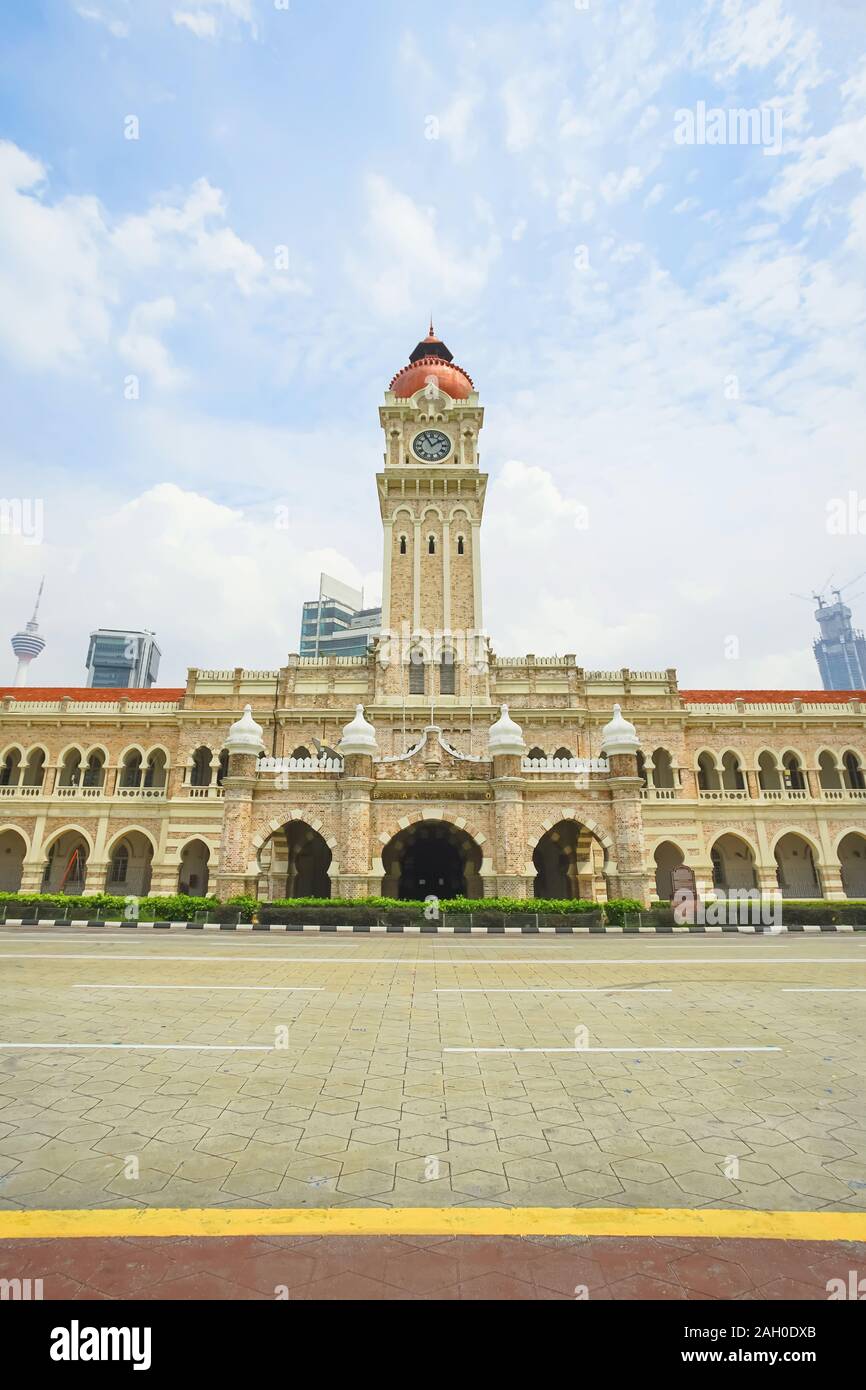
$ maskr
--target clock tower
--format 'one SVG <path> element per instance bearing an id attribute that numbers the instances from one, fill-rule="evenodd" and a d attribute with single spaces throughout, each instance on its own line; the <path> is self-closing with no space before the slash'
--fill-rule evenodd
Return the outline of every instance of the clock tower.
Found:
<path id="1" fill-rule="evenodd" d="M 486 691 L 487 642 L 483 632 L 480 554 L 480 532 L 487 478 L 479 469 L 478 439 L 484 416 L 474 384 L 430 325 L 430 333 L 411 353 L 409 362 L 392 379 L 379 415 L 385 438 L 384 469 L 376 477 L 384 536 L 382 636 L 377 654 L 385 676 L 382 696 L 454 702 Z"/>

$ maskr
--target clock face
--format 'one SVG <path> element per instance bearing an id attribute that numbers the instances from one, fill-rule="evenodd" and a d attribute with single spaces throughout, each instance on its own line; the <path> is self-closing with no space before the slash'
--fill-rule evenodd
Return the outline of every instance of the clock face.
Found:
<path id="1" fill-rule="evenodd" d="M 412 445 L 413 452 L 422 462 L 441 462 L 451 451 L 451 439 L 441 431 L 433 429 L 427 429 L 418 434 L 414 439 Z"/>

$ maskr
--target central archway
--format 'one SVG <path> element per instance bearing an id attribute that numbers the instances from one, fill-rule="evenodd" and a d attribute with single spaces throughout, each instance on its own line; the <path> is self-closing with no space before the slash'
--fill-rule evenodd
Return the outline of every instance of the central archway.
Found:
<path id="1" fill-rule="evenodd" d="M 480 848 L 466 831 L 446 821 L 426 822 L 422 821 L 407 827 L 394 836 L 385 848 L 382 857 L 384 872 L 382 896 L 408 900 L 421 900 L 431 895 L 441 899 L 460 897 L 478 898 L 484 895 L 480 873 L 482 855 Z"/>
<path id="2" fill-rule="evenodd" d="M 606 849 L 589 827 L 575 820 L 564 819 L 549 828 L 541 837 L 534 848 L 532 860 L 535 871 L 533 894 L 534 898 L 596 901 L 605 895 Z"/>

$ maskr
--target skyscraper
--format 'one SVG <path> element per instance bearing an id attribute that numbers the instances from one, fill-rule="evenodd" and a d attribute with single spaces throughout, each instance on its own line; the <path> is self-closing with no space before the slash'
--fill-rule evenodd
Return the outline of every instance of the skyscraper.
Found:
<path id="1" fill-rule="evenodd" d="M 99 629 L 91 633 L 86 665 L 88 674 L 86 685 L 97 688 L 150 688 L 156 681 L 161 654 L 152 632 Z"/>
<path id="2" fill-rule="evenodd" d="M 23 629 L 12 636 L 11 644 L 18 661 L 14 684 L 19 687 L 27 683 L 30 663 L 41 654 L 47 644 L 39 632 L 37 617 L 44 585 L 44 577 L 40 585 L 32 618 Z"/>
<path id="3" fill-rule="evenodd" d="M 301 657 L 350 656 L 365 656 L 370 642 L 381 630 L 382 608 L 363 608 L 363 591 L 356 590 L 325 574 L 321 574 L 319 598 L 303 604 L 300 652 Z"/>
<path id="4" fill-rule="evenodd" d="M 825 690 L 866 690 L 866 641 L 863 631 L 852 628 L 852 610 L 842 601 L 840 590 L 831 590 L 835 601 L 829 604 L 819 595 L 815 615 L 822 635 L 812 645 Z"/>

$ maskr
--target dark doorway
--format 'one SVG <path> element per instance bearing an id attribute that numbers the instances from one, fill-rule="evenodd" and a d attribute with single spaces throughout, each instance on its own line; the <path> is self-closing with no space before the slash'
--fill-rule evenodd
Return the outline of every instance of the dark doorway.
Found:
<path id="1" fill-rule="evenodd" d="M 481 897 L 482 889 L 479 874 L 481 857 L 479 848 L 467 833 L 445 822 L 415 824 L 395 836 L 386 848 L 383 857 L 384 868 L 383 895 L 401 899 L 422 900 L 432 895 L 441 899 L 460 897 Z"/>

